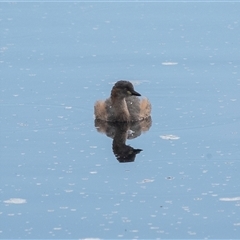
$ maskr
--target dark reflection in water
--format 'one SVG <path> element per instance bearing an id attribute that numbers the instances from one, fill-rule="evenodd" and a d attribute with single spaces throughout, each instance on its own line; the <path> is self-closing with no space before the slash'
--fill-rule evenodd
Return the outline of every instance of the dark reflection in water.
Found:
<path id="1" fill-rule="evenodd" d="M 142 132 L 145 132 L 149 130 L 151 126 L 152 122 L 151 117 L 148 118 L 142 121 L 136 122 L 108 122 L 100 120 L 95 120 L 95 126 L 98 132 L 106 134 L 109 137 L 113 138 L 112 147 L 113 152 L 117 159 L 120 163 L 133 162 L 135 159 L 136 155 L 142 151 L 142 149 L 136 149 L 128 145 L 126 145 L 126 140 L 129 139 L 133 139 L 140 136 Z"/>

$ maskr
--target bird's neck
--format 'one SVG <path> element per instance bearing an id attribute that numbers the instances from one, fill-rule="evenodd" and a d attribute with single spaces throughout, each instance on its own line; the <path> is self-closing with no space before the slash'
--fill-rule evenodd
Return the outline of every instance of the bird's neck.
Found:
<path id="1" fill-rule="evenodd" d="M 112 98 L 112 106 L 115 112 L 116 120 L 120 122 L 128 122 L 130 118 L 130 114 L 128 109 L 127 104 L 125 100 L 125 98 L 121 98 L 115 97 L 116 98 Z"/>

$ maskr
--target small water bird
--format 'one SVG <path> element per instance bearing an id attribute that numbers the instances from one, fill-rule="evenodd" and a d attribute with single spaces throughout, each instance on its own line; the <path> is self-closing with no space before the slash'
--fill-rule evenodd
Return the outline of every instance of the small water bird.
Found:
<path id="1" fill-rule="evenodd" d="M 99 120 L 111 122 L 126 122 L 141 121 L 150 117 L 151 111 L 151 104 L 147 98 L 138 98 L 142 95 L 135 91 L 132 83 L 128 81 L 121 80 L 116 82 L 111 91 L 111 96 L 104 101 L 100 100 L 95 103 L 94 109 L 95 119 Z"/>

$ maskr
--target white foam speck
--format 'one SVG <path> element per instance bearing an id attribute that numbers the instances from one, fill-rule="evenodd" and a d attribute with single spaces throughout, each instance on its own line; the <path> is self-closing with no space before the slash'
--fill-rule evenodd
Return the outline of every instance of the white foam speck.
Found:
<path id="1" fill-rule="evenodd" d="M 137 183 L 140 184 L 141 184 L 154 182 L 154 180 L 152 179 L 144 179 L 140 182 Z"/>
<path id="2" fill-rule="evenodd" d="M 100 238 L 83 238 L 85 239 L 80 239 L 83 240 L 100 240 Z"/>
<path id="3" fill-rule="evenodd" d="M 235 197 L 231 198 L 221 198 L 218 200 L 223 201 L 240 201 L 240 197 Z"/>
<path id="4" fill-rule="evenodd" d="M 133 134 L 134 132 L 134 131 L 129 129 L 127 132 L 129 134 Z"/>
<path id="5" fill-rule="evenodd" d="M 172 134 L 168 135 L 160 135 L 160 139 L 161 138 L 165 140 L 176 140 L 180 139 L 180 137 L 175 135 L 170 135 Z"/>
<path id="6" fill-rule="evenodd" d="M 56 227 L 52 229 L 56 231 L 61 230 L 61 228 L 60 227 Z"/>
<path id="7" fill-rule="evenodd" d="M 170 66 L 177 65 L 179 63 L 175 62 L 162 62 L 162 65 L 166 66 Z"/>
<path id="8" fill-rule="evenodd" d="M 26 199 L 16 198 L 11 198 L 9 199 L 4 201 L 4 203 L 11 204 L 22 204 L 27 203 Z"/>

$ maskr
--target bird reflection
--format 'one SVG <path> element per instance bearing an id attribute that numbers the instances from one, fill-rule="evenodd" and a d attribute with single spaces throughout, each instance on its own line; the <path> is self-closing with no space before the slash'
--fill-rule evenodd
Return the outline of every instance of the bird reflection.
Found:
<path id="1" fill-rule="evenodd" d="M 137 154 L 141 152 L 143 150 L 141 149 L 136 149 L 128 145 L 126 145 L 126 140 L 129 139 L 133 139 L 141 135 L 142 132 L 145 132 L 149 130 L 151 126 L 152 122 L 151 117 L 141 121 L 135 122 L 108 122 L 100 120 L 95 119 L 95 126 L 98 132 L 104 133 L 105 134 L 109 137 L 113 138 L 112 147 L 113 152 L 115 156 L 120 163 L 133 162 L 135 159 Z"/>

